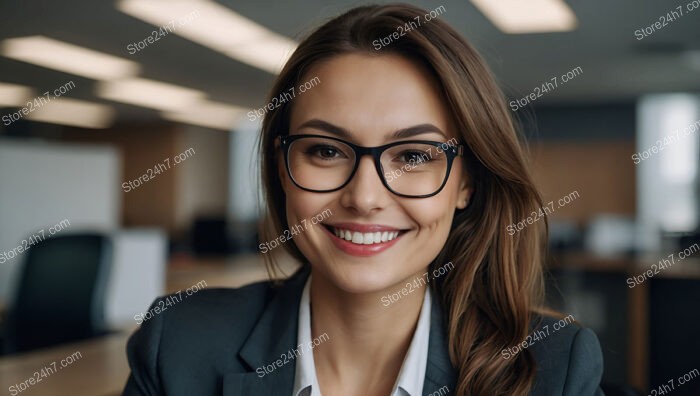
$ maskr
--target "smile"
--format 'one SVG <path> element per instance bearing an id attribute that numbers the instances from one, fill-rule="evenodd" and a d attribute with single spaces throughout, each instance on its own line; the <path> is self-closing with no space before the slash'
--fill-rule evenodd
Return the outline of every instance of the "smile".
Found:
<path id="1" fill-rule="evenodd" d="M 407 231 L 389 227 L 372 225 L 346 224 L 341 225 L 333 225 L 323 224 L 323 228 L 331 238 L 332 241 L 337 248 L 346 253 L 356 256 L 370 256 L 382 252 L 395 244 Z"/>
<path id="2" fill-rule="evenodd" d="M 385 242 L 395 239 L 398 235 L 400 231 L 383 232 L 365 233 L 332 227 L 331 228 L 335 235 L 348 241 L 355 244 L 373 244 Z"/>

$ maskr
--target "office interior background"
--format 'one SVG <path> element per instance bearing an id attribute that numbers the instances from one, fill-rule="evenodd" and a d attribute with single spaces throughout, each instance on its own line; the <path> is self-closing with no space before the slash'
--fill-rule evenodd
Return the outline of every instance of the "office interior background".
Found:
<path id="1" fill-rule="evenodd" d="M 120 394 L 129 372 L 124 348 L 129 334 L 150 316 L 146 311 L 155 297 L 177 291 L 187 296 L 207 287 L 235 287 L 266 278 L 257 226 L 261 205 L 255 147 L 262 114 L 269 111 L 268 90 L 286 58 L 310 29 L 362 1 L 73 0 L 57 1 L 0 1 L 0 335 L 0 391 L 25 395 Z M 426 19 L 444 19 L 464 35 L 483 55 L 507 96 L 511 110 L 523 128 L 536 178 L 546 201 L 542 211 L 512 227 L 513 232 L 547 218 L 550 223 L 550 249 L 547 261 L 548 303 L 598 333 L 605 359 L 604 381 L 610 394 L 649 394 L 653 390 L 682 395 L 700 395 L 700 278 L 699 241 L 700 31 L 700 1 L 443 0 L 409 2 L 427 10 Z M 279 255 L 289 275 L 297 264 L 276 247 L 265 253 Z"/>

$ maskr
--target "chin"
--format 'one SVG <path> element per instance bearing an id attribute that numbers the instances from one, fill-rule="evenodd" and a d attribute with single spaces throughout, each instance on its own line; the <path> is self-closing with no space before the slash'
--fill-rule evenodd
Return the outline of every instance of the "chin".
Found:
<path id="1" fill-rule="evenodd" d="M 334 269 L 327 268 L 322 270 L 328 281 L 334 284 L 335 287 L 347 293 L 360 294 L 375 293 L 384 291 L 402 280 L 405 276 L 383 270 L 375 263 L 360 264 L 356 263 L 338 264 Z M 338 268 L 341 265 L 346 268 Z"/>

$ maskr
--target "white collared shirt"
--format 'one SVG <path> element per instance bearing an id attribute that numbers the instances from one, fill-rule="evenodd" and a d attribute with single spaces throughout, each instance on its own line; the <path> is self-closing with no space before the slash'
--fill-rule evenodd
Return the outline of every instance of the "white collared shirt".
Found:
<path id="1" fill-rule="evenodd" d="M 431 310 L 431 296 L 429 287 L 425 294 L 417 325 L 410 345 L 401 367 L 399 375 L 390 396 L 421 396 L 427 363 L 429 339 Z M 307 348 L 307 352 L 299 355 L 296 362 L 295 380 L 292 396 L 321 396 L 320 389 L 316 374 L 313 351 Z M 309 275 L 303 291 L 300 303 L 298 325 L 298 345 L 311 345 L 310 287 L 311 276 Z"/>

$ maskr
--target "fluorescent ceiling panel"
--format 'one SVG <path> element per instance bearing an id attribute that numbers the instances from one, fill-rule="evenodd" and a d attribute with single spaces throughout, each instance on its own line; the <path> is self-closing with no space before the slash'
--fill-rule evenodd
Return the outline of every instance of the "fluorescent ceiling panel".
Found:
<path id="1" fill-rule="evenodd" d="M 195 103 L 204 99 L 205 94 L 200 91 L 171 84 L 140 78 L 132 78 L 123 80 L 104 82 L 100 83 L 97 87 L 97 95 L 102 98 L 114 101 L 157 110 L 166 111 L 173 111 L 187 109 Z"/>
<path id="2" fill-rule="evenodd" d="M 470 0 L 497 28 L 506 33 L 537 33 L 570 31 L 576 28 L 578 23 L 575 14 L 567 4 L 561 0 Z"/>
<path id="3" fill-rule="evenodd" d="M 112 107 L 105 105 L 78 100 L 65 98 L 55 99 L 28 114 L 25 118 L 35 121 L 40 121 L 55 124 L 99 129 L 109 127 L 112 123 L 115 117 L 116 113 Z"/>
<path id="4" fill-rule="evenodd" d="M 34 90 L 29 87 L 15 84 L 0 82 L 0 107 L 20 107 L 25 105 L 35 95 Z"/>
<path id="5" fill-rule="evenodd" d="M 174 26 L 171 30 L 173 33 L 247 64 L 274 74 L 278 73 L 297 45 L 292 39 L 274 32 L 238 14 L 232 10 L 213 1 L 203 0 L 122 0 L 117 3 L 116 8 L 124 13 L 151 24 L 157 27 Z"/>
<path id="6" fill-rule="evenodd" d="M 139 73 L 141 67 L 137 63 L 111 55 L 42 36 L 30 36 L 18 38 L 6 39 L 0 43 L 0 52 L 3 56 L 44 67 L 97 80 L 108 80 L 132 76 Z"/>
<path id="7" fill-rule="evenodd" d="M 192 107 L 185 110 L 176 112 L 166 112 L 162 113 L 163 118 L 173 121 L 189 124 L 230 131 L 240 117 L 244 115 L 249 109 L 210 101 L 203 101 L 195 103 Z"/>

